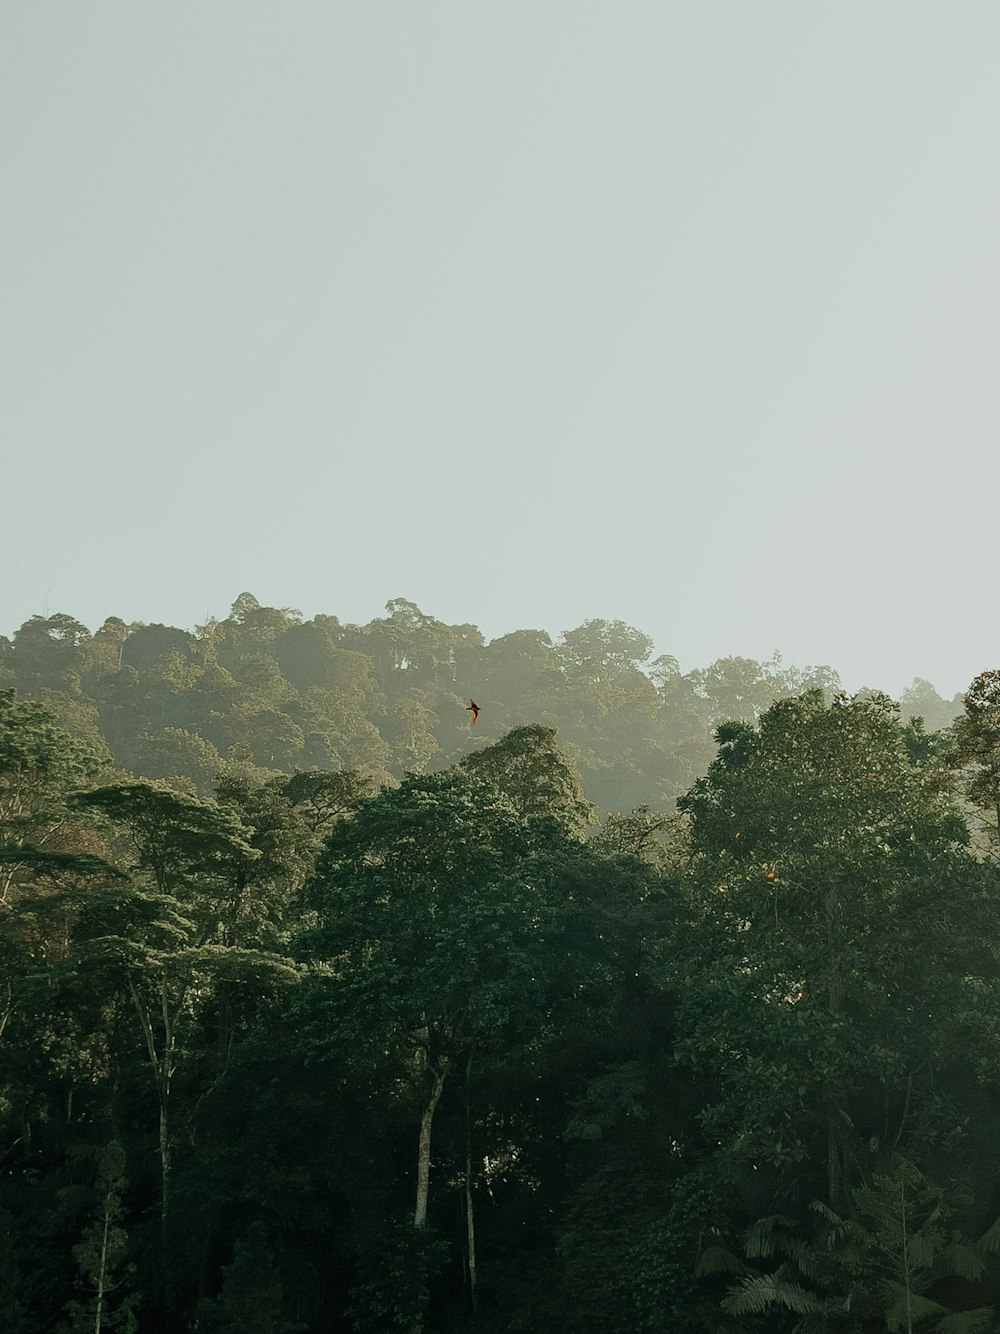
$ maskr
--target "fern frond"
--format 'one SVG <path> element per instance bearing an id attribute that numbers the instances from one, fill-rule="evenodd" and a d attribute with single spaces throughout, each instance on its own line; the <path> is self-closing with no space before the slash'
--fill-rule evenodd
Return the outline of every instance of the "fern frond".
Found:
<path id="1" fill-rule="evenodd" d="M 814 1296 L 797 1284 L 788 1280 L 778 1273 L 746 1279 L 738 1288 L 730 1289 L 730 1294 L 722 1303 L 723 1310 L 735 1316 L 764 1314 L 771 1306 L 777 1306 L 797 1314 L 818 1313 L 823 1308 Z"/>
<path id="2" fill-rule="evenodd" d="M 809 1207 L 820 1216 L 827 1225 L 828 1231 L 823 1241 L 826 1250 L 831 1250 L 843 1241 L 851 1229 L 850 1223 L 839 1215 L 821 1200 L 813 1200 Z"/>
<path id="3" fill-rule="evenodd" d="M 745 1252 L 749 1259 L 773 1257 L 775 1252 L 786 1248 L 787 1240 L 775 1234 L 778 1227 L 791 1228 L 795 1227 L 794 1220 L 782 1215 L 771 1215 L 758 1220 L 746 1231 Z"/>
<path id="4" fill-rule="evenodd" d="M 810 1208 L 819 1215 L 832 1226 L 838 1228 L 843 1228 L 846 1221 L 824 1202 L 818 1199 L 814 1199 L 810 1204 Z"/>
<path id="5" fill-rule="evenodd" d="M 809 1314 L 793 1326 L 792 1334 L 829 1334 L 830 1324 L 826 1315 L 820 1314 Z"/>
<path id="6" fill-rule="evenodd" d="M 817 1254 L 809 1245 L 799 1238 L 790 1238 L 785 1248 L 786 1254 L 795 1263 L 803 1277 L 817 1283 L 823 1266 L 825 1257 Z"/>

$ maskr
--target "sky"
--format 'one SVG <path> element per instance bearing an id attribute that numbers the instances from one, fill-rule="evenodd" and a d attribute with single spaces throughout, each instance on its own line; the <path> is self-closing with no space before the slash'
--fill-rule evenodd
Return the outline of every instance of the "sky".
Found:
<path id="1" fill-rule="evenodd" d="M 1000 403 L 999 7 L 994 0 L 697 0 L 424 0 L 217 0 L 138 6 L 131 0 L 3 0 L 0 28 L 0 635 L 37 613 L 68 612 L 94 629 L 107 616 L 192 627 L 249 590 L 262 602 L 364 623 L 399 596 L 446 622 L 478 624 L 488 639 L 524 627 L 560 632 L 595 616 L 635 624 L 687 670 L 729 654 L 835 666 L 847 686 L 901 691 L 918 674 L 949 698 L 1000 658 L 995 609 Z"/>

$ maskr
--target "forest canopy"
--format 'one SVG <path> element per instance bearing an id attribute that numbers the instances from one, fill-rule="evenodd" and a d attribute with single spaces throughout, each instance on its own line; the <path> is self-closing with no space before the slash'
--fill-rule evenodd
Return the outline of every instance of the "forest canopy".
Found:
<path id="1" fill-rule="evenodd" d="M 872 690 L 847 696 L 831 671 L 729 658 L 687 675 L 629 626 L 593 620 L 559 640 L 527 630 L 485 644 L 473 626 L 447 627 L 400 600 L 366 628 L 262 606 L 245 594 L 225 621 L 187 631 L 109 621 L 93 634 L 67 617 L 32 618 L 2 649 L 0 745 L 0 1329 L 15 1334 L 206 1331 L 211 1334 L 534 1332 L 553 1334 L 975 1334 L 996 1328 L 1000 1279 L 1000 671 L 982 671 L 954 706 L 918 679 L 903 706 Z M 464 707 L 473 691 L 483 714 L 473 730 Z"/>
<path id="2" fill-rule="evenodd" d="M 193 630 L 109 618 L 93 633 L 68 614 L 33 616 L 8 639 L 0 638 L 0 684 L 44 702 L 68 731 L 132 775 L 185 783 L 193 792 L 209 792 L 222 765 L 235 759 L 284 774 L 313 768 L 362 770 L 380 782 L 445 768 L 518 725 L 537 723 L 557 728 L 560 745 L 578 767 L 588 798 L 602 811 L 628 811 L 643 803 L 659 808 L 671 804 L 706 769 L 714 754 L 713 730 L 727 719 L 753 721 L 775 700 L 820 687 L 829 699 L 841 683 L 830 666 L 795 668 L 774 655 L 765 662 L 731 656 L 683 674 L 671 656 L 654 657 L 650 637 L 618 620 L 591 620 L 553 640 L 544 630 L 517 630 L 487 642 L 475 625 L 446 625 L 401 597 L 388 602 L 385 616 L 358 627 L 324 614 L 305 621 L 295 609 L 262 606 L 251 593 L 242 593 L 224 620 L 211 620 Z M 962 710 L 961 698 L 945 702 L 927 681 L 917 677 L 901 699 L 903 717 L 922 716 L 929 731 L 947 727 Z M 475 733 L 470 733 L 465 707 L 472 697 L 484 707 Z"/>

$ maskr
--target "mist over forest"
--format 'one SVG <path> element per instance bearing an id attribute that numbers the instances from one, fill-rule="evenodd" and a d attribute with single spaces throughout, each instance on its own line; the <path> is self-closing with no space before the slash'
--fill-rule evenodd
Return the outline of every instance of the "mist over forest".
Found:
<path id="1" fill-rule="evenodd" d="M 364 627 L 262 605 L 245 592 L 224 619 L 190 629 L 109 619 L 93 632 L 67 614 L 34 616 L 0 644 L 0 1322 L 4 1334 L 424 1332 L 587 1334 L 857 1334 L 991 1331 L 1000 1300 L 1000 671 L 984 670 L 950 703 L 919 676 L 898 703 L 875 689 L 846 694 L 832 668 L 726 658 L 685 674 L 636 627 L 593 619 L 557 638 L 525 628 L 486 642 L 474 625 L 445 625 L 402 598 Z"/>
<path id="2" fill-rule="evenodd" d="M 835 667 L 786 665 L 777 654 L 765 662 L 732 655 L 683 674 L 673 656 L 654 657 L 651 637 L 621 621 L 590 620 L 554 640 L 546 631 L 519 628 L 487 642 L 474 624 L 446 625 L 402 597 L 388 602 L 385 616 L 358 627 L 323 614 L 306 621 L 294 609 L 261 606 L 251 593 L 242 593 L 225 618 L 190 629 L 109 619 L 92 631 L 68 614 L 32 616 L 8 639 L 0 637 L 0 684 L 44 702 L 66 730 L 125 771 L 201 793 L 210 792 L 223 765 L 237 758 L 263 770 L 354 769 L 383 783 L 407 773 L 443 770 L 521 723 L 537 723 L 557 729 L 560 747 L 572 758 L 598 811 L 628 811 L 643 803 L 664 810 L 703 773 L 715 754 L 714 730 L 723 720 L 753 720 L 775 700 L 818 687 L 829 699 L 841 686 Z M 962 697 L 944 701 L 929 682 L 916 676 L 899 701 L 903 720 L 920 715 L 931 732 L 949 725 L 962 709 Z M 473 696 L 483 709 L 473 733 L 464 707 Z"/>

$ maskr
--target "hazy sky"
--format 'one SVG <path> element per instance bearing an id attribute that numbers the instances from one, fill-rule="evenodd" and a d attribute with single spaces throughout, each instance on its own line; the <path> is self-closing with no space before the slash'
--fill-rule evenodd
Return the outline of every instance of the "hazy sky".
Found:
<path id="1" fill-rule="evenodd" d="M 0 8 L 0 634 L 41 610 L 69 612 L 94 628 L 106 615 L 191 626 L 249 589 L 262 601 L 367 622 L 399 595 L 446 621 L 474 621 L 488 637 L 531 626 L 558 632 L 591 617 L 620 618 L 643 629 L 686 670 L 728 653 L 834 665 L 848 684 L 900 689 L 919 673 L 949 696 L 1000 659 L 996 606 L 1000 399 L 1000 4 L 914 0 L 504 0 L 297 0 L 293 3 L 4 0 Z"/>

